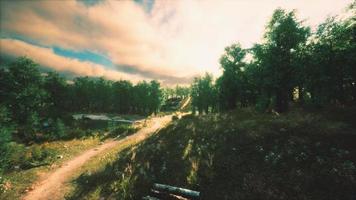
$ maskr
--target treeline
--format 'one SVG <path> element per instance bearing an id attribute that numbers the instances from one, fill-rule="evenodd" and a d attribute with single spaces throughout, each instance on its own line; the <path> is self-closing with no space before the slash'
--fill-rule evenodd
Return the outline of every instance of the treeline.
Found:
<path id="1" fill-rule="evenodd" d="M 234 44 L 225 48 L 225 52 L 220 59 L 220 63 L 223 73 L 215 82 L 210 74 L 195 79 L 192 85 L 193 108 L 201 112 L 209 112 L 229 110 L 239 107 L 255 106 L 257 110 L 264 111 L 274 109 L 278 112 L 287 112 L 291 101 L 305 106 L 322 107 L 331 105 L 346 106 L 355 105 L 356 101 L 356 44 L 355 3 L 353 3 L 342 16 L 329 17 L 324 23 L 319 25 L 316 31 L 311 31 L 310 27 L 305 26 L 301 21 L 297 19 L 294 11 L 290 12 L 280 9 L 276 10 L 267 25 L 263 38 L 263 43 L 254 45 L 251 49 L 243 49 L 240 44 Z"/>
<path id="2" fill-rule="evenodd" d="M 168 87 L 163 89 L 163 95 L 164 99 L 176 98 L 180 98 L 182 99 L 188 97 L 190 94 L 190 88 L 188 86 L 184 86 L 176 85 L 176 87 L 172 88 Z"/>
<path id="3" fill-rule="evenodd" d="M 19 138 L 28 141 L 35 138 L 35 136 L 38 132 L 42 132 L 43 124 L 47 124 L 55 126 L 62 126 L 63 119 L 70 117 L 72 113 L 107 113 L 130 114 L 150 114 L 158 111 L 161 103 L 162 93 L 159 82 L 155 81 L 148 82 L 142 81 L 135 85 L 128 81 L 109 81 L 102 78 L 79 77 L 74 79 L 73 82 L 68 82 L 65 78 L 54 72 L 41 73 L 37 64 L 30 59 L 25 57 L 20 57 L 6 67 L 0 69 L 0 106 L 1 116 L 3 117 L 1 126 L 4 128 L 6 124 L 11 122 L 11 126 L 15 129 Z"/>

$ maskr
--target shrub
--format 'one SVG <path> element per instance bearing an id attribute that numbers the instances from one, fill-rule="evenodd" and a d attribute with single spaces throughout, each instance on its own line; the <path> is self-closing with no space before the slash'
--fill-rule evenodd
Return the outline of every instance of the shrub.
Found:
<path id="1" fill-rule="evenodd" d="M 69 132 L 68 137 L 73 138 L 80 138 L 84 137 L 88 135 L 90 131 L 88 130 L 85 131 L 85 130 L 79 128 L 75 128 L 73 129 Z"/>
<path id="2" fill-rule="evenodd" d="M 3 165 L 5 170 L 14 169 L 18 166 L 19 167 L 23 164 L 25 156 L 26 149 L 24 145 L 15 143 L 16 142 L 9 142 L 5 147 L 5 154 L 3 158 Z"/>
<path id="3" fill-rule="evenodd" d="M 121 124 L 113 128 L 110 134 L 113 135 L 121 136 L 125 136 L 133 133 L 137 130 L 136 129 L 130 125 L 125 124 Z"/>
<path id="4" fill-rule="evenodd" d="M 51 150 L 39 145 L 34 145 L 26 148 L 23 144 L 19 144 L 14 142 L 9 142 L 5 147 L 2 158 L 1 156 L 2 168 L 5 170 L 11 170 L 19 168 L 26 169 L 48 164 L 52 162 L 55 157 L 56 153 L 54 150 Z"/>
<path id="5" fill-rule="evenodd" d="M 6 180 L 6 179 L 2 177 L 1 172 L 0 173 L 0 194 L 4 193 L 8 190 L 9 190 L 11 186 L 10 182 Z"/>
<path id="6" fill-rule="evenodd" d="M 255 108 L 258 112 L 262 112 L 261 113 L 266 111 L 268 108 L 270 104 L 270 100 L 268 98 L 264 97 L 260 97 L 257 101 L 256 106 L 255 104 Z"/>
<path id="7" fill-rule="evenodd" d="M 19 131 L 20 135 L 20 138 L 24 140 L 25 142 L 36 141 L 38 140 L 38 136 L 36 134 L 39 132 L 40 128 L 40 119 L 37 113 L 32 113 L 28 118 L 26 121 L 26 123 L 21 127 Z"/>
<path id="8" fill-rule="evenodd" d="M 50 139 L 62 139 L 68 137 L 68 136 L 65 124 L 63 122 L 61 119 L 51 120 L 52 119 L 48 120 L 48 127 L 46 130 L 47 138 Z"/>
<path id="9" fill-rule="evenodd" d="M 8 113 L 6 109 L 6 108 L 1 106 L 0 109 L 0 171 L 4 164 L 3 161 L 4 158 L 6 153 L 6 148 L 7 144 L 11 141 L 11 134 L 13 130 L 13 129 L 9 124 L 10 119 L 8 117 Z"/>

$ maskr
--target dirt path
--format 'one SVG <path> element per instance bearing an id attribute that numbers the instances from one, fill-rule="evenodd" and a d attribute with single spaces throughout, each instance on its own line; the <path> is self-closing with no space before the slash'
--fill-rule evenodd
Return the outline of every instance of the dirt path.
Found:
<path id="1" fill-rule="evenodd" d="M 167 124 L 171 119 L 171 115 L 163 117 L 159 117 L 151 119 L 149 125 L 143 128 L 136 133 L 132 135 L 126 137 L 119 140 L 112 140 L 108 141 L 101 145 L 91 149 L 85 151 L 81 154 L 71 160 L 66 162 L 59 168 L 51 172 L 43 178 L 39 182 L 34 184 L 34 189 L 27 193 L 23 198 L 23 200 L 45 200 L 49 199 L 54 200 L 64 199 L 64 195 L 63 186 L 69 181 L 73 178 L 73 174 L 86 162 L 91 158 L 117 145 L 123 144 L 129 140 L 135 143 L 139 142 L 145 139 Z"/>

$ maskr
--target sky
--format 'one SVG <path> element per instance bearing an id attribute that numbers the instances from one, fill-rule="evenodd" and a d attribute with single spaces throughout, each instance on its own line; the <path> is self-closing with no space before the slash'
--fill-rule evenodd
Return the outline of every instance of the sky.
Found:
<path id="1" fill-rule="evenodd" d="M 329 16 L 341 13 L 352 0 L 201 0 L 137 0 L 133 1 L 125 0 L 40 0 L 36 1 L 18 0 L 0 0 L 0 60 L 10 60 L 19 56 L 27 56 L 37 62 L 40 66 L 73 76 L 83 76 L 102 77 L 112 80 L 126 79 L 135 83 L 139 81 L 155 79 L 161 81 L 162 85 L 189 84 L 193 78 L 207 72 L 217 76 L 221 73 L 219 59 L 223 53 L 225 47 L 238 42 L 245 48 L 249 48 L 255 43 L 261 42 L 264 29 L 274 10 L 280 8 L 291 10 L 296 9 L 298 19 L 305 20 L 305 25 L 315 27 Z"/>

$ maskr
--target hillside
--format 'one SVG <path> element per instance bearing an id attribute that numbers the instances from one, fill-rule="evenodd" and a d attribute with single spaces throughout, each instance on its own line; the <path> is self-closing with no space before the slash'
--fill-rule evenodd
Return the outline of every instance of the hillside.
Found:
<path id="1" fill-rule="evenodd" d="M 119 154 L 117 161 L 107 166 L 105 170 L 94 173 L 84 174 L 75 181 L 76 187 L 72 194 L 70 199 L 98 199 L 103 196 L 107 199 L 139 199 L 148 193 L 153 183 L 162 183 L 201 191 L 203 200 L 224 199 L 352 199 L 356 196 L 354 190 L 356 186 L 356 153 L 355 144 L 356 140 L 355 125 L 351 123 L 355 112 L 354 108 L 353 111 L 332 111 L 333 115 L 329 115 L 326 111 L 321 114 L 314 114 L 299 110 L 285 115 L 277 116 L 266 114 L 258 114 L 249 110 L 238 110 L 223 114 L 210 114 L 202 116 L 189 115 L 174 121 L 166 128 L 137 146 L 127 149 Z"/>

